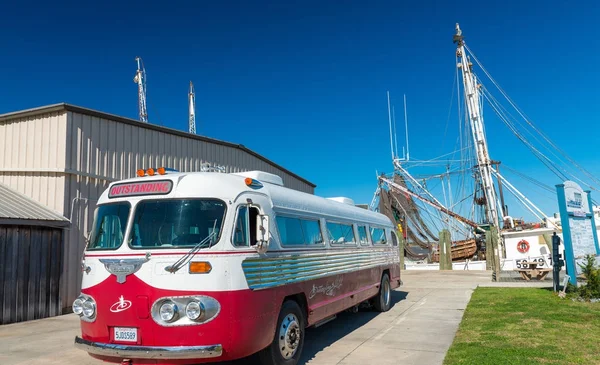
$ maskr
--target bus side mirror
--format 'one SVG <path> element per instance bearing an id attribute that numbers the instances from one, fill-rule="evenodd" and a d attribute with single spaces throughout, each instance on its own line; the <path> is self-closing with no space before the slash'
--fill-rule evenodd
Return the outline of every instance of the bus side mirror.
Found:
<path id="1" fill-rule="evenodd" d="M 257 240 L 257 244 L 253 247 L 260 253 L 264 253 L 267 251 L 270 238 L 269 223 L 269 216 L 262 214 L 257 216 L 256 224 Z"/>

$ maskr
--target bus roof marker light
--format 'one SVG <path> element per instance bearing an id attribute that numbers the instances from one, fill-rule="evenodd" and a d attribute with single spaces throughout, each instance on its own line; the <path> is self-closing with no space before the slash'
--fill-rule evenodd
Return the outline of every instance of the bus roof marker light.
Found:
<path id="1" fill-rule="evenodd" d="M 157 170 L 158 174 L 161 175 L 165 175 L 166 173 L 166 169 L 163 167 L 159 167 Z"/>
<path id="2" fill-rule="evenodd" d="M 146 174 L 144 170 L 142 169 L 138 169 L 136 173 L 138 177 L 144 177 Z"/>
<path id="3" fill-rule="evenodd" d="M 258 189 L 263 187 L 263 185 L 260 181 L 253 179 L 249 177 L 246 177 L 244 180 L 245 184 L 249 187 L 251 188 Z"/>
<path id="4" fill-rule="evenodd" d="M 155 171 L 154 168 L 150 168 L 146 170 L 146 171 L 148 175 L 149 176 L 153 176 L 155 175 Z"/>

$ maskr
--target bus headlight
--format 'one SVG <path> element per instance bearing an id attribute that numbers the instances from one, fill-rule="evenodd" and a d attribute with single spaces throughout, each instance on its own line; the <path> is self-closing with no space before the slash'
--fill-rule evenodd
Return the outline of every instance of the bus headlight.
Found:
<path id="1" fill-rule="evenodd" d="M 94 322 L 96 318 L 96 303 L 94 299 L 90 296 L 85 294 L 80 294 L 80 296 L 73 302 L 72 309 L 75 314 L 79 315 L 80 319 L 84 321 L 90 322 Z"/>
<path id="2" fill-rule="evenodd" d="M 181 326 L 200 325 L 214 320 L 220 312 L 221 308 L 220 303 L 214 298 L 204 295 L 197 295 L 193 296 L 178 296 L 158 298 L 153 304 L 151 308 L 151 316 L 155 323 L 164 327 Z"/>
<path id="3" fill-rule="evenodd" d="M 161 319 L 166 322 L 171 322 L 176 319 L 177 319 L 178 310 L 177 306 L 174 302 L 170 301 L 166 301 L 160 306 L 159 313 Z"/>
<path id="4" fill-rule="evenodd" d="M 83 308 L 82 312 L 84 316 L 90 319 L 94 318 L 95 317 L 96 311 L 96 305 L 93 299 L 89 298 L 88 299 L 84 301 L 82 306 Z"/>
<path id="5" fill-rule="evenodd" d="M 186 315 L 189 319 L 195 321 L 199 319 L 203 316 L 204 312 L 204 305 L 200 302 L 196 301 L 192 301 L 187 304 L 187 305 L 185 309 Z"/>
<path id="6" fill-rule="evenodd" d="M 73 302 L 72 309 L 75 314 L 76 314 L 81 316 L 83 313 L 83 304 L 85 300 L 85 298 L 79 297 Z"/>

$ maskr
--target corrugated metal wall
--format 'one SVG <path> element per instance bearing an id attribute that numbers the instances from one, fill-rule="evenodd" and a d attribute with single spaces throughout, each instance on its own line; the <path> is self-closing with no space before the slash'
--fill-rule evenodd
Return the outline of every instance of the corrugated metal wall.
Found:
<path id="1" fill-rule="evenodd" d="M 60 314 L 62 309 L 59 294 L 62 265 L 63 233 L 61 229 L 34 226 L 14 226 L 0 225 L 0 324 L 4 324 L 43 318 Z"/>
<path id="2" fill-rule="evenodd" d="M 0 182 L 19 192 L 24 194 L 53 210 L 62 214 L 64 210 L 66 136 L 67 122 L 66 111 L 43 114 L 33 117 L 21 118 L 0 122 Z"/>
<path id="3" fill-rule="evenodd" d="M 68 111 L 67 148 L 66 169 L 81 172 L 90 177 L 100 177 L 116 180 L 135 176 L 135 169 L 164 166 L 183 171 L 200 171 L 201 164 L 207 162 L 225 167 L 226 172 L 236 172 L 252 170 L 260 170 L 280 175 L 287 187 L 305 192 L 312 193 L 314 188 L 308 184 L 269 163 L 238 148 L 226 145 L 200 140 L 191 136 L 177 135 L 149 128 L 140 123 L 135 125 Z"/>

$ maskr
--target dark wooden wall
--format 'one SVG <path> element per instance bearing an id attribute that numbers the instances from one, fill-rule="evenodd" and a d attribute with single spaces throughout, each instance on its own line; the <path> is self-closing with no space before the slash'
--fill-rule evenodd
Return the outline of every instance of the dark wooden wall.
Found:
<path id="1" fill-rule="evenodd" d="M 60 283 L 62 267 L 63 247 L 63 229 L 38 226 L 6 225 L 0 225 L 0 324 L 5 324 L 49 317 L 61 314 L 60 291 Z"/>

